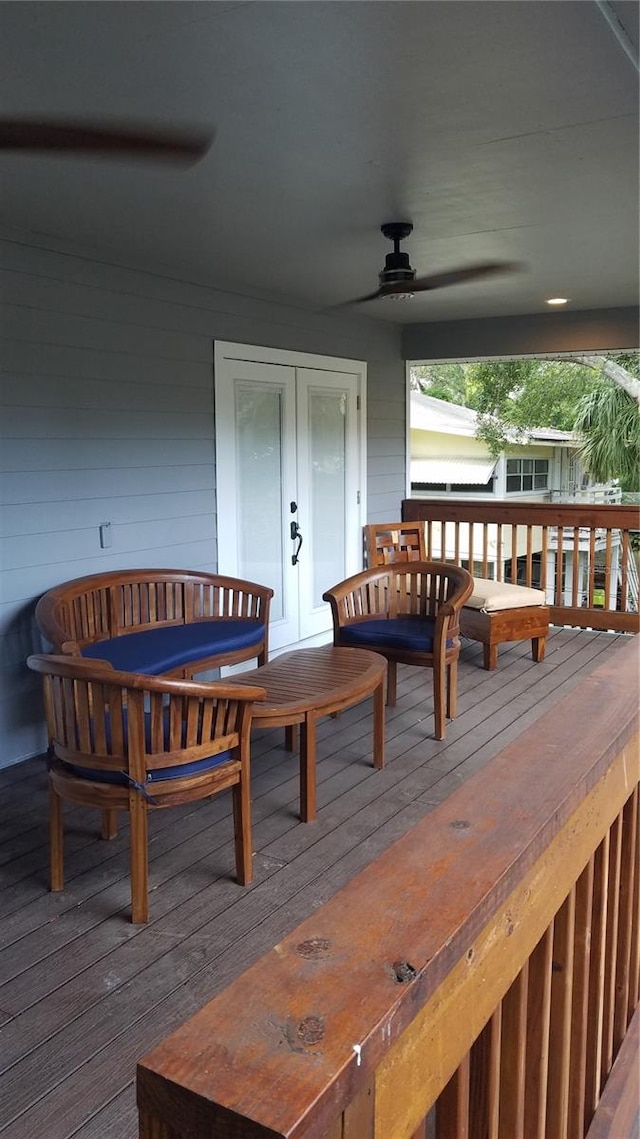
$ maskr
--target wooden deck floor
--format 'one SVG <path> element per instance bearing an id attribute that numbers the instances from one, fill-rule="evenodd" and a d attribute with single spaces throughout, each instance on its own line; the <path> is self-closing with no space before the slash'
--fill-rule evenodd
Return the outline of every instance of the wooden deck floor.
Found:
<path id="1" fill-rule="evenodd" d="M 127 828 L 110 844 L 96 839 L 96 814 L 83 810 L 67 810 L 66 847 L 67 889 L 57 896 L 47 893 L 46 778 L 43 761 L 34 761 L 0 772 L 0 1135 L 5 1139 L 133 1139 L 137 1134 L 134 1081 L 136 1060 L 247 967 L 549 708 L 584 676 L 619 648 L 620 636 L 564 629 L 552 631 L 544 664 L 533 665 L 527 642 L 501 647 L 499 671 L 488 673 L 481 668 L 480 645 L 465 644 L 462 655 L 457 720 L 449 725 L 445 741 L 433 740 L 432 697 L 425 698 L 425 672 L 400 666 L 398 706 L 387 714 L 385 770 L 370 767 L 371 732 L 370 700 L 319 726 L 318 820 L 310 825 L 298 822 L 298 759 L 284 752 L 282 730 L 256 734 L 253 750 L 255 881 L 245 890 L 232 880 L 230 800 L 226 793 L 208 803 L 151 814 L 151 922 L 142 928 L 128 922 Z"/>

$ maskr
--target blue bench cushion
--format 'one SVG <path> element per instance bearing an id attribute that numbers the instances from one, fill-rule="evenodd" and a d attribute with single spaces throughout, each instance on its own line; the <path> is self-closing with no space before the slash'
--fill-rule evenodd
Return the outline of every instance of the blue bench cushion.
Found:
<path id="1" fill-rule="evenodd" d="M 149 770 L 146 774 L 146 782 L 150 783 L 165 780 L 176 779 L 205 772 L 232 759 L 232 751 L 226 751 L 188 763 Z M 126 785 L 131 781 L 124 770 L 102 770 L 69 763 L 63 763 L 69 770 L 80 776 L 90 780 L 112 784 Z M 145 742 L 147 751 L 151 752 L 151 721 L 149 712 L 145 712 Z M 165 743 L 168 751 L 168 716 L 165 711 Z M 110 747 L 110 724 L 107 716 L 106 728 L 107 746 Z M 123 728 L 126 739 L 127 727 L 127 708 L 123 712 Z M 183 744 L 186 734 L 186 724 L 183 724 Z"/>
<path id="2" fill-rule="evenodd" d="M 159 768 L 148 771 L 146 775 L 146 782 L 151 783 L 201 774 L 231 760 L 232 754 L 229 750 L 213 756 L 189 763 L 163 768 Z M 75 774 L 92 781 L 119 785 L 128 785 L 131 781 L 129 777 L 125 771 L 110 770 L 100 770 L 67 763 L 62 765 Z"/>
<path id="3" fill-rule="evenodd" d="M 83 648 L 82 657 L 106 660 L 117 670 L 152 675 L 159 675 L 201 659 L 260 644 L 265 634 L 264 624 L 256 619 L 219 619 L 172 626 L 165 625 L 148 630 L 126 634 L 94 643 Z"/>
<path id="4" fill-rule="evenodd" d="M 345 646 L 378 647 L 383 651 L 387 649 L 395 649 L 401 651 L 432 652 L 435 623 L 434 619 L 425 617 L 397 617 L 399 618 L 363 620 L 340 629 L 340 644 Z M 447 640 L 447 647 L 453 647 L 453 640 Z"/>

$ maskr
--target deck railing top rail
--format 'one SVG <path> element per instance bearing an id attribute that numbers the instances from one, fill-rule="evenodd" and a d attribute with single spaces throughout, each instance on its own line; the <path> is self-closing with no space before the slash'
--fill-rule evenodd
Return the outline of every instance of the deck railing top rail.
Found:
<path id="1" fill-rule="evenodd" d="M 600 842 L 638 781 L 638 754 L 631 744 L 638 731 L 638 646 L 634 638 L 617 653 L 370 866 L 141 1062 L 137 1078 L 143 1135 L 156 1137 L 216 1134 L 242 1139 L 332 1139 L 336 1136 L 397 1136 L 417 1133 L 407 1113 L 416 1109 L 410 1080 L 420 1077 L 420 1095 L 438 1096 L 461 1060 L 454 1052 L 474 1020 L 488 1015 L 467 998 L 463 1009 L 454 1003 L 468 977 L 476 980 L 478 997 L 492 987 L 500 1000 L 541 935 L 533 920 L 550 921 L 571 887 L 545 870 L 532 894 L 529 877 L 551 849 L 562 867 L 572 861 L 577 877 L 592 851 L 576 841 L 573 819 L 596 791 L 600 805 L 587 810 L 591 844 Z M 431 1048 L 429 1064 L 418 1072 L 396 1069 L 397 1047 L 429 1008 L 440 1022 L 448 1044 Z M 359 1120 L 351 1129 L 335 1122 L 351 1105 Z M 372 1123 L 372 1089 L 377 1071 L 376 1113 L 387 1111 L 386 1121 Z M 491 971 L 490 952 L 500 945 L 504 968 Z M 620 774 L 608 781 L 616 757 L 624 756 Z M 519 905 L 509 906 L 516 890 L 524 891 Z M 541 913 L 541 897 L 552 916 Z"/>
<path id="2" fill-rule="evenodd" d="M 509 502 L 505 501 L 491 502 L 468 501 L 455 499 L 403 499 L 402 518 L 408 522 L 424 519 L 446 521 L 454 518 L 460 521 L 476 522 L 483 521 L 495 523 L 592 527 L 612 527 L 631 530 L 640 529 L 640 510 L 636 505 L 588 503 Z"/>

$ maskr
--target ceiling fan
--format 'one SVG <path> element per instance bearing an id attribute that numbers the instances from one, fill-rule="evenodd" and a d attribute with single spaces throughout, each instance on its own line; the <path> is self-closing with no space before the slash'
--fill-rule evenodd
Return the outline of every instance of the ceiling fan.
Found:
<path id="1" fill-rule="evenodd" d="M 206 154 L 213 140 L 213 133 L 191 128 L 167 128 L 145 125 L 133 126 L 105 121 L 83 121 L 58 119 L 44 120 L 0 118 L 0 152 L 51 153 L 64 156 L 171 162 L 186 165 L 196 162 Z"/>
<path id="2" fill-rule="evenodd" d="M 346 302 L 348 304 L 358 303 L 388 297 L 396 299 L 410 299 L 415 293 L 436 289 L 480 279 L 507 272 L 518 270 L 521 266 L 515 263 L 505 262 L 485 262 L 420 277 L 416 277 L 416 271 L 411 267 L 408 254 L 400 249 L 400 244 L 413 230 L 412 222 L 385 223 L 381 227 L 382 234 L 394 243 L 393 252 L 386 255 L 385 266 L 379 275 L 379 288 L 373 292 Z"/>

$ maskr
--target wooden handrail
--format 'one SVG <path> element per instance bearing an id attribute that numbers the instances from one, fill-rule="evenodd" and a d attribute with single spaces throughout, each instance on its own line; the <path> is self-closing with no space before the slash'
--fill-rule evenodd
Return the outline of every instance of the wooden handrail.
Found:
<path id="1" fill-rule="evenodd" d="M 427 557 L 462 563 L 475 577 L 490 577 L 545 590 L 552 623 L 637 633 L 640 629 L 638 609 L 638 572 L 631 544 L 630 533 L 640 530 L 640 513 L 636 506 L 581 504 L 483 502 L 446 499 L 405 499 L 402 504 L 402 520 L 424 522 Z"/>
<path id="2" fill-rule="evenodd" d="M 406 1139 L 425 1135 L 425 1117 L 435 1103 L 439 1137 L 522 1135 L 526 1117 L 527 1135 L 584 1136 L 638 1001 L 640 967 L 638 841 L 638 647 L 634 638 L 383 855 L 141 1062 L 137 1071 L 141 1136 L 147 1139 L 212 1136 L 222 1139 Z"/>

